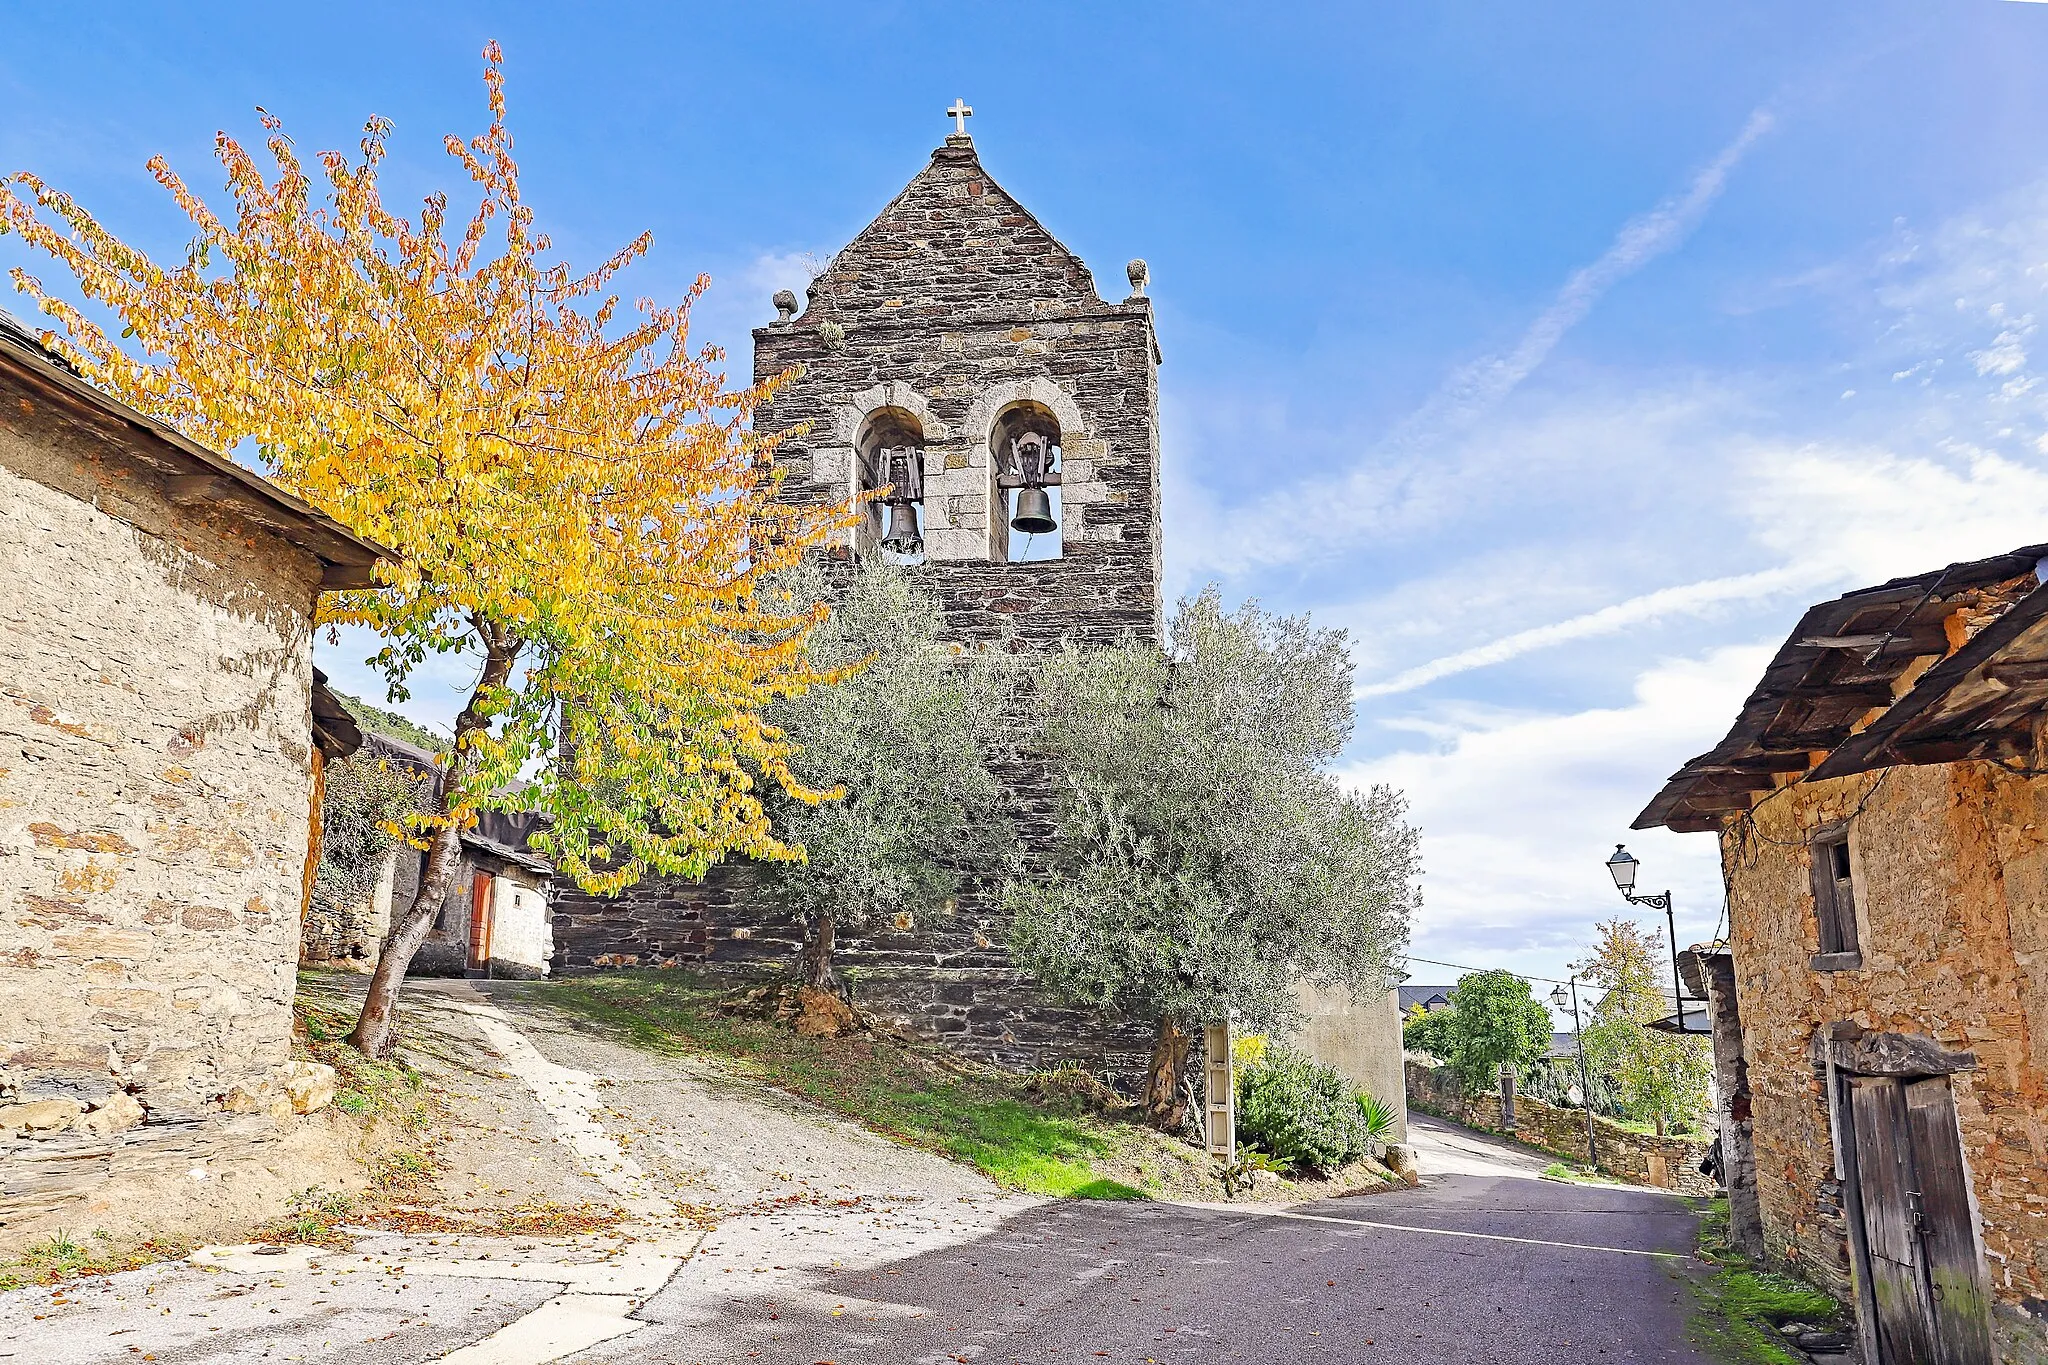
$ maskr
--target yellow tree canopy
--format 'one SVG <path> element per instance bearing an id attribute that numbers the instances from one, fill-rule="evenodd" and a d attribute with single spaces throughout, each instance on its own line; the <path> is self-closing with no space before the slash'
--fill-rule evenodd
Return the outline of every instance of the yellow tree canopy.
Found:
<path id="1" fill-rule="evenodd" d="M 789 774 L 785 741 L 760 719 L 766 702 L 817 681 L 803 655 L 812 617 L 767 590 L 764 580 L 849 519 L 847 508 L 800 508 L 776 501 L 775 438 L 750 431 L 749 418 L 774 385 L 727 391 L 715 348 L 690 349 L 688 317 L 704 278 L 681 304 L 622 310 L 611 283 L 652 245 L 645 234 L 588 273 L 555 261 L 519 191 L 496 44 L 485 50 L 491 126 L 474 140 L 445 139 L 479 194 L 474 211 L 451 241 L 447 195 L 429 196 L 415 221 L 385 208 L 377 179 L 391 125 L 370 120 L 356 161 L 339 151 L 318 154 L 318 188 L 275 118 L 262 114 L 273 177 L 231 136 L 216 138 L 234 214 L 221 217 L 158 157 L 149 166 L 198 230 L 182 264 L 167 269 L 118 239 L 73 200 L 25 172 L 0 183 L 0 221 L 70 269 L 83 292 L 121 319 L 129 348 L 22 270 L 14 278 L 63 328 L 49 342 L 106 390 L 217 449 L 250 448 L 279 483 L 399 555 L 380 590 L 329 595 L 320 622 L 371 626 L 386 640 L 376 660 L 396 692 L 429 655 L 459 652 L 478 661 L 480 684 L 460 719 L 442 809 L 421 827 L 463 825 L 480 806 L 543 810 L 553 817 L 550 854 L 586 888 L 612 890 L 651 869 L 693 874 L 727 851 L 784 858 L 754 790 L 760 774 L 811 800 Z"/>

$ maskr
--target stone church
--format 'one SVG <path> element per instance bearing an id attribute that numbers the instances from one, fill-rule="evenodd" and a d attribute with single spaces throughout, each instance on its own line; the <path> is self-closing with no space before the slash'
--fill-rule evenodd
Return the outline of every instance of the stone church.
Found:
<path id="1" fill-rule="evenodd" d="M 776 321 L 753 331 L 756 379 L 802 370 L 755 418 L 766 431 L 806 427 L 807 435 L 782 447 L 787 497 L 829 504 L 887 484 L 894 492 L 844 535 L 836 554 L 877 552 L 920 562 L 958 640 L 1011 639 L 1034 648 L 1068 637 L 1108 645 L 1128 635 L 1160 641 L 1163 609 L 1157 344 L 1143 261 L 1130 262 L 1128 298 L 1105 302 L 1088 268 L 984 169 L 956 104 L 956 129 L 904 189 L 809 286 L 803 306 L 788 290 L 775 296 Z M 997 918 L 965 898 L 954 916 L 912 930 L 841 939 L 839 963 L 859 970 L 858 1000 L 866 1008 L 1000 1064 L 1038 1066 L 1063 1058 L 1118 1071 L 1141 1070 L 1151 1026 L 1113 1026 L 1049 1005 L 1011 965 Z M 728 864 L 700 883 L 654 878 L 616 898 L 595 898 L 558 883 L 555 906 L 556 968 L 568 971 L 637 964 L 744 968 L 795 962 L 801 931 L 752 892 L 752 868 Z M 1010 778 L 1025 842 L 1049 832 L 1047 794 L 1023 772 Z M 1394 1010 L 1375 1001 L 1368 1013 L 1391 1072 L 1375 1091 L 1398 1103 L 1400 1060 Z M 1347 1002 L 1313 1001 L 1311 1033 L 1360 1042 Z"/>

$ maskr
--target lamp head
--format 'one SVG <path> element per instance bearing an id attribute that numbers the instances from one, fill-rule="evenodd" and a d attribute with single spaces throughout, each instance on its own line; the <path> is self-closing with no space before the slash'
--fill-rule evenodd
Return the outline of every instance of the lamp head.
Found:
<path id="1" fill-rule="evenodd" d="M 1569 1000 L 1567 989 L 1564 985 L 1558 984 L 1550 994 L 1551 1001 L 1556 1008 L 1563 1010 L 1568 1006 Z"/>
<path id="2" fill-rule="evenodd" d="M 1615 854 L 1608 859 L 1606 865 L 1618 889 L 1625 895 L 1631 893 L 1636 881 L 1638 862 L 1621 844 L 1617 844 Z"/>

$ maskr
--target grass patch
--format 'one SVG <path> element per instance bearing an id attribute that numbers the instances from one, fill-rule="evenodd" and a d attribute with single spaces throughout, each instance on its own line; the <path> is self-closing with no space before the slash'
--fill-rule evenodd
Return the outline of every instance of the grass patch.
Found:
<path id="1" fill-rule="evenodd" d="M 136 1268 L 187 1255 L 196 1243 L 169 1237 L 154 1237 L 131 1246 L 119 1247 L 109 1233 L 98 1229 L 83 1241 L 62 1229 L 43 1242 L 31 1245 L 18 1259 L 0 1262 L 0 1292 L 36 1285 L 50 1285 L 72 1277 L 103 1275 Z"/>
<path id="2" fill-rule="evenodd" d="M 1567 1164 L 1562 1162 L 1553 1162 L 1541 1173 L 1548 1178 L 1574 1183 L 1600 1185 L 1606 1185 L 1612 1183 L 1586 1168 Z"/>
<path id="3" fill-rule="evenodd" d="M 1795 1277 L 1755 1267 L 1729 1243 L 1727 1199 L 1708 1201 L 1702 1209 L 1698 1254 L 1712 1272 L 1694 1283 L 1697 1305 L 1691 1324 L 1693 1341 L 1734 1365 L 1805 1365 L 1807 1358 L 1789 1347 L 1777 1326 L 1794 1321 L 1838 1330 L 1847 1324 L 1844 1309 L 1831 1297 Z"/>
<path id="4" fill-rule="evenodd" d="M 433 1114 L 423 1075 L 404 1063 L 373 1060 L 345 1042 L 355 1020 L 321 993 L 317 976 L 310 981 L 301 973 L 301 988 L 295 995 L 294 1053 L 302 1057 L 335 1067 L 339 1086 L 332 1105 L 342 1112 L 364 1120 L 387 1118 L 412 1132 L 423 1133 L 433 1126 Z"/>
<path id="5" fill-rule="evenodd" d="M 1146 1191 L 1107 1175 L 1097 1163 L 1138 1160 L 1149 1133 L 1104 1116 L 1070 1086 L 1033 1084 L 1031 1079 L 963 1062 L 947 1054 L 882 1032 L 836 1039 L 804 1038 L 775 1023 L 722 1014 L 717 1007 L 730 983 L 715 983 L 681 972 L 610 974 L 522 986 L 524 996 L 598 1025 L 636 1046 L 658 1054 L 725 1058 L 769 1084 L 853 1119 L 897 1141 L 934 1151 L 975 1167 L 1006 1188 L 1054 1197 L 1142 1199 Z"/>

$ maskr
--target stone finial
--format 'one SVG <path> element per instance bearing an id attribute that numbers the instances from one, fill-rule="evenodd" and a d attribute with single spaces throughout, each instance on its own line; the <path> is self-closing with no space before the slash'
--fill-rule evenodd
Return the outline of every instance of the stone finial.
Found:
<path id="1" fill-rule="evenodd" d="M 777 322 L 787 322 L 795 316 L 798 310 L 798 302 L 795 293 L 787 288 L 775 292 L 772 302 L 777 312 Z"/>
<path id="2" fill-rule="evenodd" d="M 1132 259 L 1127 266 L 1127 276 L 1131 285 L 1132 292 L 1130 298 L 1141 298 L 1146 296 L 1146 288 L 1149 278 L 1149 267 L 1143 259 Z"/>

